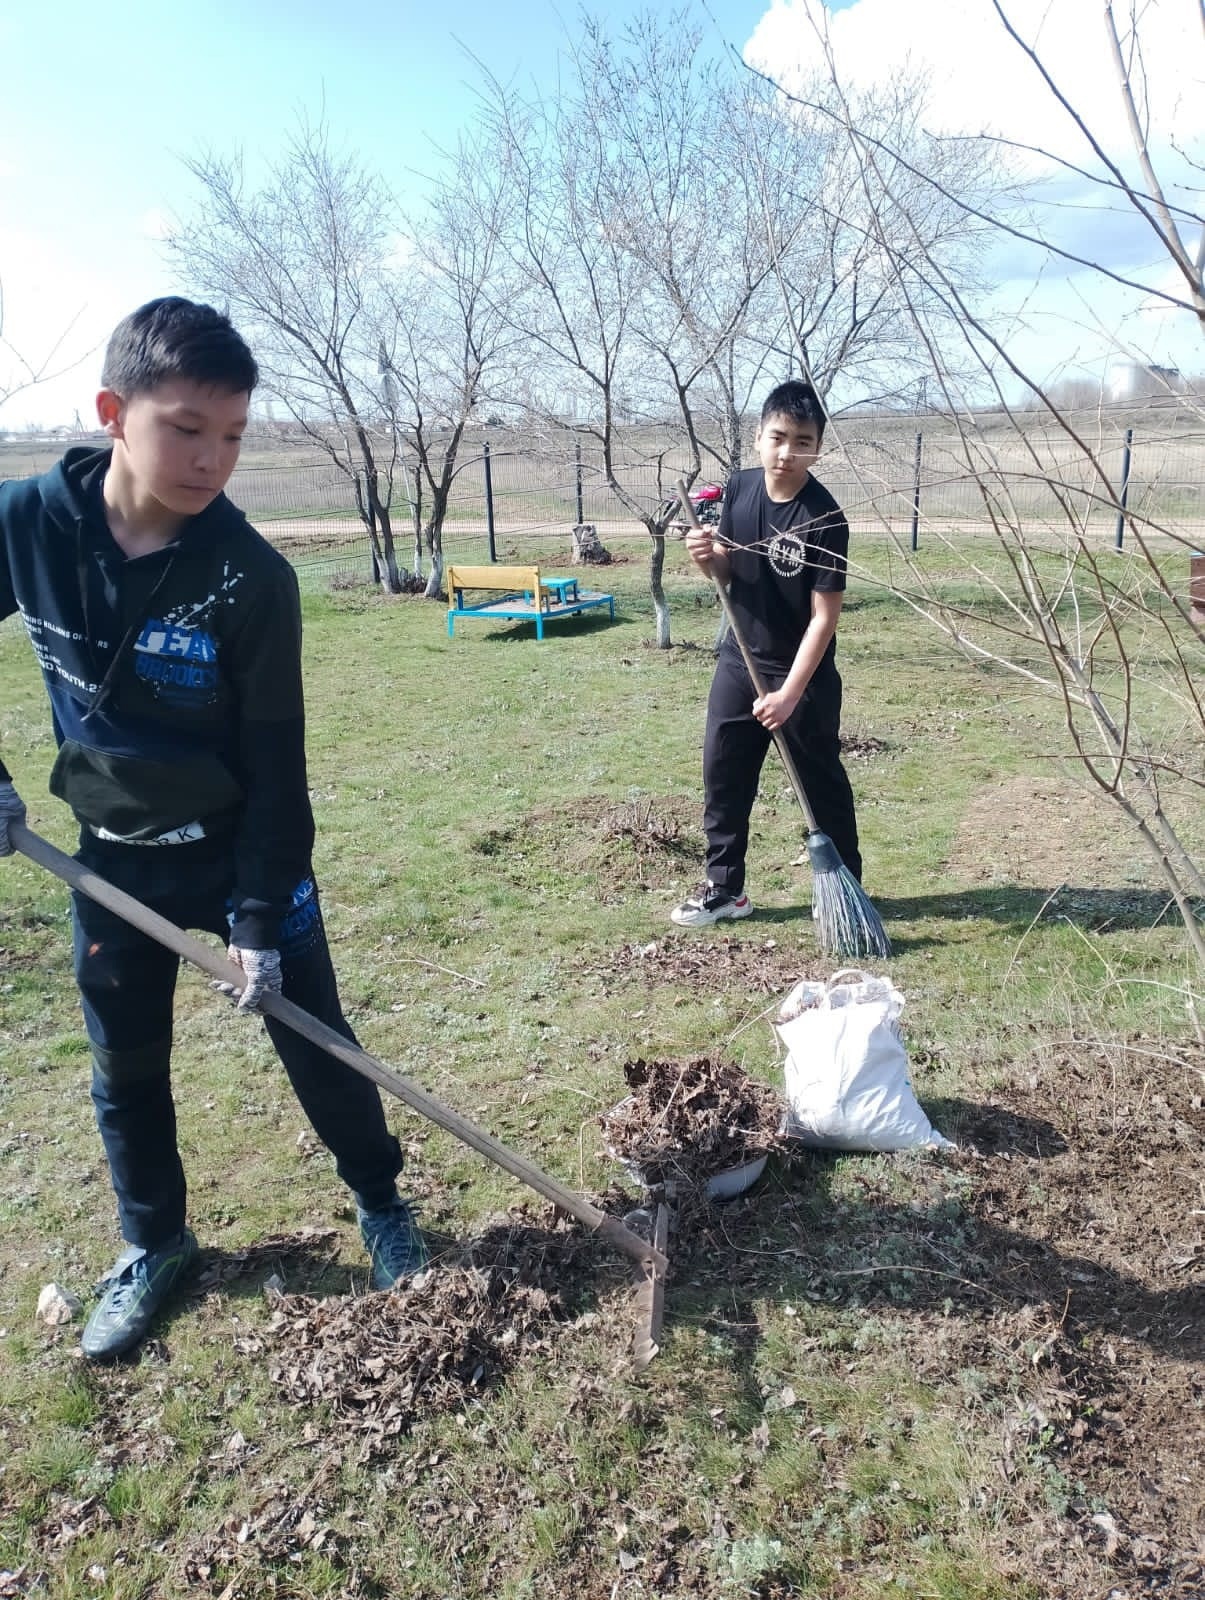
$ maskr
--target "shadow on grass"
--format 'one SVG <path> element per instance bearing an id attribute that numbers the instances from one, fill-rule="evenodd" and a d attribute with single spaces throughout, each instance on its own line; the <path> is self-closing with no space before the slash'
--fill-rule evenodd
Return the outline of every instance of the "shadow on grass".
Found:
<path id="1" fill-rule="evenodd" d="M 154 1320 L 149 1337 L 120 1356 L 100 1364 L 109 1369 L 137 1366 L 144 1359 L 165 1363 L 171 1361 L 170 1333 L 177 1320 L 194 1313 L 215 1292 L 233 1300 L 261 1299 L 269 1280 L 278 1280 L 290 1292 L 318 1295 L 347 1293 L 349 1287 L 347 1267 L 337 1264 L 339 1232 L 333 1229 L 272 1236 L 238 1251 L 203 1246 L 195 1268 L 174 1290 Z"/>
<path id="2" fill-rule="evenodd" d="M 614 619 L 602 608 L 565 617 L 558 617 L 545 621 L 543 640 L 537 640 L 535 623 L 497 621 L 488 626 L 475 628 L 471 633 L 458 634 L 446 642 L 457 644 L 470 637 L 489 645 L 504 645 L 530 642 L 551 643 L 557 638 L 591 634 L 632 619 L 627 617 L 617 603 Z"/>
<path id="3" fill-rule="evenodd" d="M 912 931 L 934 922 L 995 923 L 1016 928 L 1018 938 L 1034 923 L 1048 924 L 1062 921 L 1100 933 L 1173 926 L 1180 920 L 1173 901 L 1162 891 L 1137 888 L 1102 889 L 1065 885 L 1052 889 L 1007 886 L 903 897 L 869 896 L 885 927 L 896 954 L 946 943 L 939 933 Z M 752 938 L 760 927 L 791 928 L 805 942 L 815 938 L 810 915 L 811 884 L 802 868 L 796 901 L 786 906 L 756 905 L 754 916 L 739 926 Z M 737 924 L 722 922 L 715 925 L 719 933 L 731 933 Z"/>
<path id="4" fill-rule="evenodd" d="M 343 1240 L 360 1244 L 354 1230 L 350 1226 L 345 1230 L 333 1229 L 311 1230 L 271 1236 L 236 1251 L 212 1247 L 203 1248 L 200 1268 L 194 1282 L 194 1292 L 202 1294 L 215 1290 L 232 1299 L 247 1299 L 262 1296 L 266 1284 L 276 1279 L 287 1292 L 317 1295 L 347 1293 L 350 1287 L 348 1265 L 339 1259 Z M 363 1276 L 367 1277 L 368 1265 L 365 1259 Z"/>
<path id="5" fill-rule="evenodd" d="M 1068 1144 L 1063 1134 L 1047 1119 L 992 1104 L 986 1105 L 951 1096 L 924 1096 L 924 1109 L 933 1125 L 960 1147 L 970 1146 L 984 1155 L 1002 1154 L 1044 1160 L 1067 1152 Z"/>
<path id="6" fill-rule="evenodd" d="M 960 1146 L 949 1155 L 881 1157 L 850 1174 L 838 1165 L 849 1158 L 799 1147 L 773 1160 L 764 1179 L 745 1196 L 692 1210 L 670 1239 L 666 1318 L 704 1322 L 731 1345 L 734 1363 L 752 1363 L 761 1339 L 755 1303 L 767 1299 L 871 1307 L 925 1319 L 959 1317 L 974 1325 L 1051 1333 L 1082 1342 L 1091 1335 L 1131 1340 L 1178 1362 L 1205 1360 L 1205 1284 L 1197 1277 L 1180 1282 L 1167 1243 L 1169 1188 L 1180 1170 L 1181 1134 L 1171 1125 L 1162 1146 L 1149 1131 L 1139 1151 L 1124 1128 L 1114 1135 L 1102 1122 L 1077 1124 L 1073 1139 L 1046 1117 L 1011 1106 L 946 1097 L 925 1102 L 934 1123 Z M 547 1291 L 559 1308 L 554 1320 L 593 1309 L 630 1278 L 630 1264 L 592 1234 L 518 1210 L 474 1237 L 429 1236 L 434 1264 L 490 1274 Z M 366 1288 L 367 1268 L 338 1261 L 344 1247 L 359 1249 L 351 1227 L 268 1238 L 241 1251 L 206 1250 L 191 1297 L 216 1290 L 232 1298 L 257 1298 L 274 1274 L 291 1294 L 335 1297 Z M 1100 1205 L 1127 1215 L 1128 1233 L 1095 1224 Z M 633 1202 L 620 1190 L 601 1198 L 602 1209 L 621 1215 Z M 1102 1171 L 1117 1187 L 1103 1200 L 1098 1187 Z M 1081 1231 L 1093 1254 L 1075 1249 Z"/>
<path id="7" fill-rule="evenodd" d="M 994 1107 L 946 1101 L 947 1108 L 960 1104 L 949 1125 L 973 1129 L 981 1153 L 992 1157 L 977 1193 L 967 1198 L 947 1196 L 927 1203 L 868 1193 L 865 1199 L 832 1192 L 837 1156 L 807 1151 L 772 1164 L 765 1180 L 748 1196 L 715 1208 L 689 1239 L 670 1239 L 673 1274 L 665 1318 L 671 1328 L 675 1314 L 713 1324 L 720 1335 L 734 1339 L 734 1358 L 749 1359 L 760 1338 L 754 1317 L 742 1316 L 738 1338 L 733 1335 L 732 1309 L 765 1298 L 868 1307 L 932 1319 L 955 1316 L 986 1325 L 1003 1317 L 1039 1336 L 1042 1329 L 1079 1342 L 1091 1334 L 1132 1340 L 1179 1362 L 1205 1360 L 1205 1282 L 1191 1280 L 1174 1287 L 1155 1287 L 1121 1267 L 1060 1248 L 1044 1234 L 1041 1215 L 1019 1217 L 1034 1231 L 1008 1225 L 1012 1195 L 1041 1186 L 1030 1161 L 1066 1154 L 1066 1143 L 1051 1125 Z M 1066 1198 L 1077 1207 L 1084 1197 L 1077 1193 Z M 1152 1216 L 1153 1241 L 1162 1223 Z M 939 1181 L 944 1163 L 929 1169 Z"/>
<path id="8" fill-rule="evenodd" d="M 432 1268 L 451 1267 L 479 1273 L 499 1272 L 514 1283 L 545 1288 L 573 1316 L 592 1308 L 603 1285 L 610 1278 L 614 1252 L 601 1241 L 568 1225 L 545 1226 L 523 1214 L 461 1240 L 438 1230 L 423 1229 Z M 236 1251 L 208 1248 L 202 1251 L 200 1267 L 188 1290 L 193 1301 L 215 1291 L 233 1300 L 258 1299 L 273 1279 L 284 1293 L 323 1299 L 370 1292 L 369 1264 L 354 1226 L 273 1236 Z"/>
<path id="9" fill-rule="evenodd" d="M 1043 922 L 1066 921 L 1098 931 L 1147 929 L 1179 920 L 1174 903 L 1166 892 L 1132 887 L 1095 888 L 1060 885 L 1047 889 L 1003 885 L 995 887 L 910 897 L 872 897 L 876 908 L 894 936 L 900 925 L 935 920 L 983 920 L 1015 925 L 1021 932 L 1037 919 Z M 933 942 L 900 938 L 901 946 Z"/>

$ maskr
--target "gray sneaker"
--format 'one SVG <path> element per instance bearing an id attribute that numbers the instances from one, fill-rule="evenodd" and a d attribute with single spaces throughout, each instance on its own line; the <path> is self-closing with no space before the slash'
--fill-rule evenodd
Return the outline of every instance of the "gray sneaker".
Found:
<path id="1" fill-rule="evenodd" d="M 671 919 L 677 926 L 694 927 L 709 925 L 721 919 L 740 919 L 752 914 L 753 908 L 747 894 L 734 895 L 708 882 L 671 911 Z"/>
<path id="2" fill-rule="evenodd" d="M 397 1197 L 388 1206 L 369 1211 L 356 1207 L 361 1236 L 370 1256 L 374 1288 L 390 1290 L 401 1279 L 422 1272 L 428 1264 L 429 1254 L 421 1232 L 416 1225 L 414 1209 L 405 1201 Z"/>
<path id="3" fill-rule="evenodd" d="M 129 1352 L 145 1338 L 158 1311 L 196 1259 L 199 1250 L 193 1233 L 186 1228 L 174 1239 L 150 1252 L 132 1245 L 120 1257 L 98 1285 L 104 1292 L 86 1324 L 80 1341 L 83 1354 L 92 1361 L 113 1360 Z"/>

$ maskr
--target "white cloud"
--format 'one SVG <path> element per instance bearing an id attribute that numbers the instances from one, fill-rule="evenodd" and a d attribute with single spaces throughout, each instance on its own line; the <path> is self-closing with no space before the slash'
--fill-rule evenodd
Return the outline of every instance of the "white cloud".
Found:
<path id="1" fill-rule="evenodd" d="M 1058 166 L 1059 159 L 1098 174 L 1102 169 L 1088 142 L 1021 45 L 1012 38 L 990 0 L 862 0 L 831 14 L 818 0 L 774 0 L 746 47 L 746 59 L 790 90 L 800 88 L 815 71 L 827 75 L 825 39 L 839 79 L 849 87 L 867 86 L 909 66 L 927 74 L 929 92 L 922 124 L 933 134 L 995 134 L 1036 150 L 1019 163 L 1026 178 L 1047 180 L 1029 188 L 1029 202 L 1041 232 L 1065 250 L 1148 286 L 1146 293 L 1114 283 L 1105 273 L 1001 236 L 986 269 L 997 281 L 988 306 L 1012 329 L 1009 352 L 1038 377 L 1069 370 L 1100 374 L 1120 349 L 1145 351 L 1147 358 L 1195 372 L 1202 366 L 1196 319 L 1180 310 L 1170 316 L 1150 289 L 1184 293 L 1184 282 L 1166 271 L 1167 253 L 1125 200 Z M 1205 88 L 1199 12 L 1191 0 L 1138 0 L 1140 50 L 1131 76 L 1157 170 L 1173 204 L 1200 212 L 1199 184 Z M 1107 153 L 1143 189 L 1100 0 L 1001 0 L 1005 15 Z M 1126 28 L 1130 7 L 1121 0 L 1114 7 L 1119 30 Z M 1200 225 L 1188 222 L 1183 230 L 1194 243 Z"/>
<path id="2" fill-rule="evenodd" d="M 1082 163 L 1088 153 L 1083 138 L 1022 49 L 1008 34 L 991 0 L 861 0 L 832 15 L 816 0 L 774 0 L 746 47 L 746 58 L 791 89 L 824 61 L 821 37 L 826 29 L 839 74 L 853 85 L 881 80 L 906 63 L 930 70 L 931 92 L 927 125 L 932 132 L 996 133 Z M 1004 11 L 1021 39 L 1035 48 L 1051 76 L 1100 140 L 1118 152 L 1128 138 L 1100 0 L 1004 0 Z M 1205 90 L 1199 14 L 1189 0 L 1155 0 L 1140 9 L 1141 59 L 1149 89 L 1152 136 L 1160 145 L 1175 131 L 1183 144 L 1199 137 Z M 1123 2 L 1115 7 L 1120 29 L 1128 10 Z"/>

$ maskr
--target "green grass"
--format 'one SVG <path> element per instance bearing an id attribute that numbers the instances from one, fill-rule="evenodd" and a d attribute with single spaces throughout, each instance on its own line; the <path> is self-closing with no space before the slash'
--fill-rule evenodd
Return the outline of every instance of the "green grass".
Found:
<path id="1" fill-rule="evenodd" d="M 1045 1592 L 1040 1544 L 1066 1535 L 1068 1465 L 1039 1430 L 998 1464 L 1034 1399 L 1047 1323 L 995 1303 L 984 1263 L 986 1169 L 861 1155 L 783 1163 L 697 1245 L 676 1248 L 662 1353 L 640 1380 L 626 1371 L 626 1268 L 592 1287 L 594 1320 L 564 1344 L 520 1360 L 503 1386 L 462 1412 L 426 1417 L 382 1454 L 363 1456 L 331 1411 L 295 1411 L 270 1377 L 273 1358 L 246 1345 L 271 1316 L 255 1275 L 220 1281 L 164 1322 L 161 1351 L 115 1371 L 83 1371 L 73 1351 L 78 1329 L 50 1332 L 32 1320 L 40 1285 L 53 1279 L 83 1294 L 118 1247 L 70 973 L 66 891 L 26 861 L 0 862 L 0 1566 L 45 1574 L 45 1594 L 94 1594 L 87 1571 L 104 1566 L 112 1594 L 437 1596 L 780 1595 L 1035 1600 Z M 676 648 L 654 651 L 642 557 L 600 574 L 619 597 L 618 619 L 554 625 L 539 645 L 529 627 L 468 626 L 450 642 L 441 606 L 349 589 L 305 601 L 309 766 L 318 830 L 316 862 L 344 1003 L 363 1045 L 574 1187 L 600 1195 L 612 1178 L 593 1120 L 622 1094 L 625 1059 L 719 1051 L 770 1081 L 780 1072 L 763 991 L 622 965 L 619 956 L 668 936 L 667 910 L 699 876 L 700 748 L 716 611 L 674 549 L 668 578 Z M 848 730 L 883 741 L 879 754 L 851 761 L 871 895 L 889 923 L 918 1093 L 951 1135 L 1002 1092 L 1058 1084 L 1057 1052 L 1066 1039 L 1180 1041 L 1193 974 L 1181 931 L 1151 910 L 1159 885 L 1132 845 L 1085 805 L 1071 864 L 1040 817 L 993 812 L 990 797 L 1063 778 L 1054 708 L 1022 688 L 959 661 L 882 589 L 854 587 L 840 635 Z M 313 1228 L 334 1240 L 300 1286 L 328 1294 L 365 1281 L 348 1203 L 323 1153 L 298 1140 L 304 1122 L 262 1033 L 188 973 L 180 980 L 175 1078 L 193 1224 L 208 1251 L 233 1257 L 266 1237 Z M 816 966 L 799 810 L 771 758 L 754 816 L 749 885 L 761 914 L 738 934 L 798 975 Z M 507 1206 L 539 1203 L 450 1137 L 390 1103 L 431 1230 L 467 1239 Z M 41 689 L 24 638 L 0 628 L 0 743 L 39 831 L 70 849 L 72 823 L 44 789 L 53 751 Z M 261 1524 L 270 1494 L 300 1496 L 326 1461 L 314 1506 L 330 1542 L 285 1553 L 228 1531 Z M 679 828 L 677 847 L 640 854 L 621 824 L 642 811 Z M 992 876 L 995 837 L 1031 824 L 1023 875 Z M 935 571 L 955 592 L 957 564 L 934 553 Z M 1065 881 L 1067 914 L 1038 915 Z M 1058 1180 L 1035 1168 L 1035 1196 Z"/>

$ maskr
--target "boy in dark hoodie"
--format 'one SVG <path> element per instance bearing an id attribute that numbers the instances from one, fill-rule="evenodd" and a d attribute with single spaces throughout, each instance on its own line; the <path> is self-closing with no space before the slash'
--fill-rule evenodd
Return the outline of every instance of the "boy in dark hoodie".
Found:
<path id="1" fill-rule="evenodd" d="M 264 991 L 280 991 L 347 1037 L 310 863 L 314 827 L 306 780 L 299 593 L 294 571 L 226 498 L 258 373 L 251 352 L 223 314 L 174 296 L 144 305 L 117 326 L 107 350 L 97 408 L 110 448 L 74 450 L 42 477 L 0 485 L 0 619 L 19 611 L 44 674 L 58 748 L 49 789 L 71 807 L 81 826 L 78 860 L 178 925 L 217 933 L 245 975 L 238 1009 L 255 1010 Z M 135 1347 L 197 1254 L 197 1243 L 185 1224 L 185 1180 L 177 1145 L 170 1071 L 176 956 L 83 895 L 72 894 L 75 970 L 92 1051 L 92 1095 L 127 1248 L 109 1272 L 81 1340 L 87 1357 L 109 1360 Z M 386 1288 L 427 1263 L 424 1241 L 394 1183 L 403 1163 L 374 1084 L 269 1016 L 264 1021 L 303 1109 L 353 1193 L 376 1287 Z M 0 855 L 13 853 L 8 823 L 25 815 L 9 771 L 0 760 Z"/>

